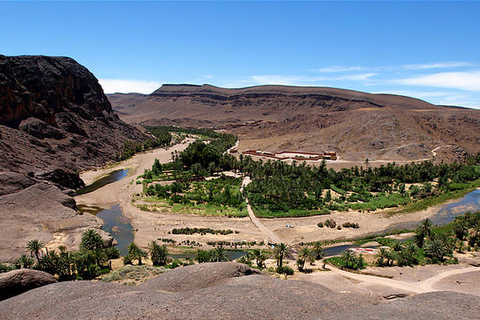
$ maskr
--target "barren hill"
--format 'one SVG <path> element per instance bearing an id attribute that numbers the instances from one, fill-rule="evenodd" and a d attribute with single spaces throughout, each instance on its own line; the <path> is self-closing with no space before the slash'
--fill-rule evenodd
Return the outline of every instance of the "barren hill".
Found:
<path id="1" fill-rule="evenodd" d="M 316 152 L 328 150 L 337 151 L 341 158 L 351 160 L 377 159 L 394 160 L 410 160 L 430 158 L 432 150 L 437 148 L 437 158 L 449 160 L 462 157 L 466 153 L 480 152 L 480 111 L 466 108 L 433 105 L 424 101 L 404 96 L 381 94 L 373 94 L 341 89 L 316 87 L 260 86 L 238 89 L 228 89 L 205 85 L 164 85 L 150 95 L 128 94 L 108 95 L 114 108 L 127 123 L 154 124 L 221 128 L 240 135 L 240 150 L 255 149 L 274 151 L 290 150 Z"/>

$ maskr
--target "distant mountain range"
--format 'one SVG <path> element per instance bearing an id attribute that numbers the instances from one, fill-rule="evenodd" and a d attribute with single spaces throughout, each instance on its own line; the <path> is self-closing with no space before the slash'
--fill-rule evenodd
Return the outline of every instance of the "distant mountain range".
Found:
<path id="1" fill-rule="evenodd" d="M 438 160 L 461 159 L 465 154 L 480 152 L 480 111 L 466 108 L 434 105 L 418 99 L 396 95 L 367 93 L 341 89 L 318 87 L 259 86 L 237 89 L 228 89 L 205 85 L 164 85 L 150 95 L 134 94 L 115 94 L 107 95 L 114 109 L 125 122 L 146 125 L 173 125 L 193 127 L 214 127 L 238 134 L 240 138 L 240 150 L 257 149 L 272 152 L 286 150 L 317 152 L 328 150 L 336 151 L 342 159 L 355 161 L 368 159 L 401 160 L 414 160 L 431 158 L 433 149 Z"/>

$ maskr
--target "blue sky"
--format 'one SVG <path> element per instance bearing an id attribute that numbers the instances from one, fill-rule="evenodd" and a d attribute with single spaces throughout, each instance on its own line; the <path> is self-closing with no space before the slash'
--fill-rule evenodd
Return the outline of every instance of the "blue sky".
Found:
<path id="1" fill-rule="evenodd" d="M 466 106 L 480 108 L 480 1 L 459 2 L 371 1 L 268 2 L 248 1 L 209 2 L 109 1 L 49 2 L 0 1 L 0 54 L 9 55 L 36 54 L 70 56 L 91 70 L 99 79 L 106 92 L 151 92 L 163 83 L 206 83 L 227 87 L 240 87 L 263 84 L 277 84 L 338 87 L 376 93 L 381 92 L 409 95 L 434 103 Z"/>

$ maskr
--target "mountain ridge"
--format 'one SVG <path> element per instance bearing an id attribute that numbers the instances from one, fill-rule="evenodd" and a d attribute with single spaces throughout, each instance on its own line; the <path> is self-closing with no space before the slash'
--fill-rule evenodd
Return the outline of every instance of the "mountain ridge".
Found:
<path id="1" fill-rule="evenodd" d="M 456 161 L 468 154 L 480 151 L 480 111 L 461 107 L 434 105 L 419 99 L 399 95 L 383 94 L 373 94 L 351 90 L 323 87 L 302 87 L 269 85 L 232 89 L 222 88 L 209 85 L 175 85 L 165 84 L 149 95 L 108 94 L 114 108 L 126 122 L 145 125 L 169 125 L 203 127 L 214 127 L 238 134 L 240 138 L 239 150 L 255 149 L 274 152 L 290 149 L 309 152 L 336 151 L 342 159 L 357 161 L 367 158 L 395 161 L 408 161 L 431 158 L 433 149 L 437 149 L 437 160 Z"/>

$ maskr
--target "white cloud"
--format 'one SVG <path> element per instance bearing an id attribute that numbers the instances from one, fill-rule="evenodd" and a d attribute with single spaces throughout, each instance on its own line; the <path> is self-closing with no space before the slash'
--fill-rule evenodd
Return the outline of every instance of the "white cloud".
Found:
<path id="1" fill-rule="evenodd" d="M 293 75 L 292 76 L 274 75 L 255 75 L 250 77 L 252 81 L 257 84 L 268 84 L 291 85 L 318 85 L 319 82 L 334 81 L 367 81 L 371 77 L 372 77 L 378 74 L 374 73 L 364 73 L 362 74 L 354 74 L 342 76 L 334 77 L 313 77 Z"/>
<path id="2" fill-rule="evenodd" d="M 109 94 L 110 93 L 129 93 L 133 92 L 140 93 L 149 94 L 159 88 L 163 83 L 150 81 L 136 80 L 110 79 L 99 79 L 99 83 L 100 83 L 105 93 Z"/>
<path id="3" fill-rule="evenodd" d="M 329 67 L 318 69 L 319 72 L 332 73 L 346 72 L 355 71 L 365 70 L 365 68 L 360 66 L 344 67 L 346 66 L 332 66 L 334 67 Z"/>
<path id="4" fill-rule="evenodd" d="M 391 82 L 397 84 L 415 86 L 426 86 L 435 87 L 452 88 L 471 91 L 475 91 L 480 92 L 480 71 L 472 71 L 468 72 L 447 72 L 424 75 L 408 78 L 396 80 L 392 80 Z"/>
<path id="5" fill-rule="evenodd" d="M 344 76 L 337 77 L 335 78 L 330 78 L 333 80 L 343 80 L 362 81 L 368 80 L 369 78 L 377 75 L 377 73 L 364 73 L 362 74 L 355 74 Z"/>
<path id="6" fill-rule="evenodd" d="M 394 94 L 421 99 L 433 104 L 442 105 L 450 105 L 466 107 L 480 109 L 480 98 L 467 92 L 449 91 L 428 91 L 406 90 L 397 90 L 393 89 L 388 91 L 376 92 L 371 93 L 386 94 Z"/>
<path id="7" fill-rule="evenodd" d="M 420 64 L 404 65 L 403 68 L 413 70 L 436 69 L 455 68 L 462 67 L 471 66 L 472 64 L 464 62 L 437 62 L 439 63 Z"/>

